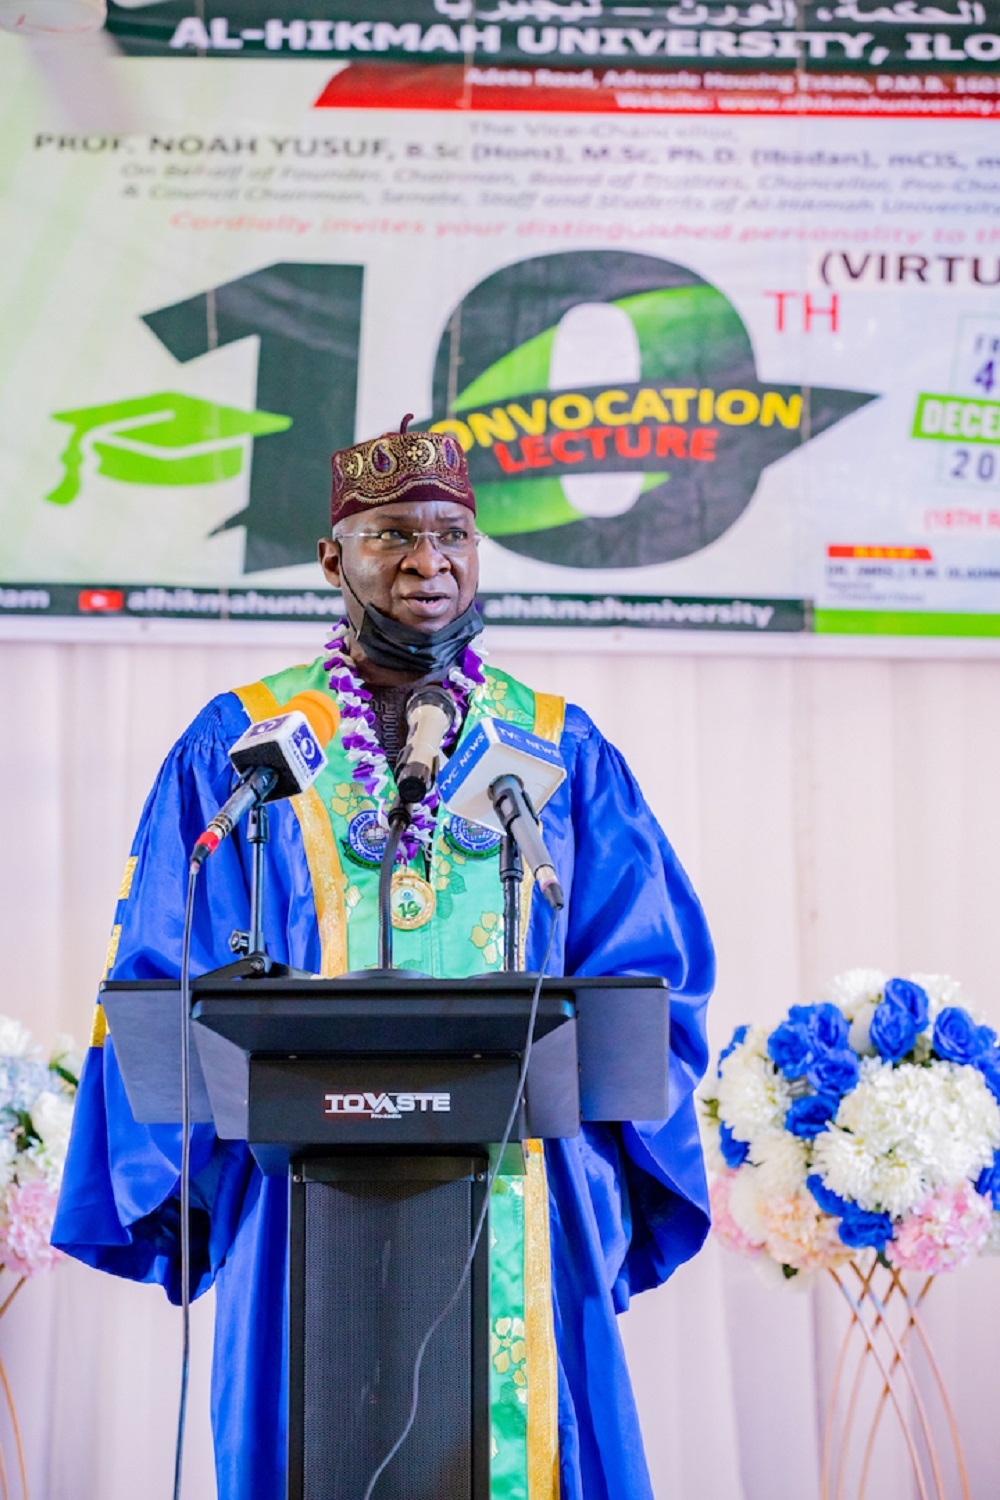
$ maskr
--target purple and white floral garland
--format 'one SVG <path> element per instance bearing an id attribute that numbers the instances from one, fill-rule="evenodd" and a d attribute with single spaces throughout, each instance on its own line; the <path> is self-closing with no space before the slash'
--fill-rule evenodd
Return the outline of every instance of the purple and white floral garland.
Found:
<path id="1" fill-rule="evenodd" d="M 387 827 L 389 764 L 378 738 L 376 717 L 372 706 L 372 697 L 352 663 L 346 646 L 351 623 L 344 617 L 337 625 L 327 646 L 329 656 L 323 665 L 329 672 L 329 687 L 337 695 L 341 709 L 342 741 L 354 778 L 375 803 L 380 826 Z M 452 747 L 464 722 L 472 692 L 485 681 L 482 655 L 471 645 L 466 647 L 445 680 L 457 700 L 459 714 L 443 743 L 446 752 Z M 412 807 L 412 821 L 402 838 L 400 846 L 408 863 L 422 850 L 429 859 L 440 798 L 435 787 L 426 798 Z"/>

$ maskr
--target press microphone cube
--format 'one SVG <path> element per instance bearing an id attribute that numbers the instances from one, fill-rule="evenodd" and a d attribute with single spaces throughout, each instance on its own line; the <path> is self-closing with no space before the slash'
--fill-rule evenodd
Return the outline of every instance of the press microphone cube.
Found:
<path id="1" fill-rule="evenodd" d="M 327 763 L 327 756 L 305 714 L 297 710 L 253 723 L 233 745 L 229 753 L 233 766 L 242 778 L 259 767 L 271 768 L 277 777 L 273 786 L 262 800 L 271 801 L 293 796 L 307 789 Z"/>
<path id="2" fill-rule="evenodd" d="M 502 775 L 518 776 L 536 812 L 542 808 L 565 778 L 565 767 L 557 746 L 516 725 L 493 719 L 480 721 L 459 746 L 438 778 L 438 788 L 444 803 L 453 814 L 502 832 L 503 828 L 490 798 L 490 786 Z"/>

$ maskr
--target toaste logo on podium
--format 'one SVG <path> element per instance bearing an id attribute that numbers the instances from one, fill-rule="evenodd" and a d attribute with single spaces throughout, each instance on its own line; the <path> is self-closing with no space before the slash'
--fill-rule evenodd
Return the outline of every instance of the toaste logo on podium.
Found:
<path id="1" fill-rule="evenodd" d="M 415 1112 L 451 1112 L 451 1092 L 357 1092 L 353 1093 L 328 1093 L 324 1095 L 325 1105 L 324 1113 L 329 1116 L 342 1116 L 349 1115 L 357 1118 L 380 1119 L 399 1119 L 403 1114 Z"/>

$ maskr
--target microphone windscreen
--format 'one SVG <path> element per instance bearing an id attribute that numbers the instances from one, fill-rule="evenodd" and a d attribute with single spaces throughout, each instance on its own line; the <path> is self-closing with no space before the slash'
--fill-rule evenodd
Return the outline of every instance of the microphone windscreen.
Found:
<path id="1" fill-rule="evenodd" d="M 321 746 L 326 747 L 336 734 L 340 720 L 339 708 L 330 696 L 317 689 L 307 689 L 293 696 L 282 708 L 281 713 L 290 713 L 297 710 L 302 712 L 308 721 Z"/>
<path id="2" fill-rule="evenodd" d="M 438 708 L 444 716 L 449 726 L 453 724 L 458 715 L 458 705 L 453 693 L 443 685 L 431 685 L 415 690 L 407 701 L 406 710 L 408 725 L 413 730 L 416 710 L 426 706 Z"/>

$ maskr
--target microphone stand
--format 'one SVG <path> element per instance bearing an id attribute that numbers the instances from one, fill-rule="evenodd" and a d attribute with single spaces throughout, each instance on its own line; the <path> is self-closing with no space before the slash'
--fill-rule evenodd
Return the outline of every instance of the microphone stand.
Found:
<path id="1" fill-rule="evenodd" d="M 504 939 L 503 968 L 505 972 L 518 972 L 520 968 L 519 958 L 520 940 L 520 891 L 523 875 L 523 862 L 519 847 L 512 833 L 504 832 L 501 843 L 499 872 L 504 894 Z"/>
<path id="2" fill-rule="evenodd" d="M 242 955 L 236 961 L 221 967 L 204 976 L 211 979 L 254 978 L 311 978 L 309 973 L 274 961 L 267 952 L 263 926 L 264 894 L 264 850 L 269 838 L 268 810 L 265 804 L 259 803 L 247 813 L 247 838 L 252 850 L 250 926 L 248 931 L 234 929 L 229 940 L 230 951 Z"/>
<path id="3" fill-rule="evenodd" d="M 267 806 L 261 805 L 252 809 L 248 815 L 247 837 L 252 846 L 252 871 L 251 910 L 248 955 L 267 954 L 263 928 L 263 908 L 264 886 L 263 851 L 269 835 Z"/>
<path id="4" fill-rule="evenodd" d="M 397 799 L 387 815 L 389 831 L 380 867 L 378 897 L 378 917 L 379 923 L 378 946 L 378 971 L 388 971 L 393 969 L 393 930 L 391 916 L 391 886 L 399 844 L 403 834 L 411 822 L 411 813 L 409 805 Z"/>

